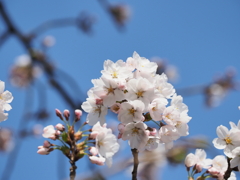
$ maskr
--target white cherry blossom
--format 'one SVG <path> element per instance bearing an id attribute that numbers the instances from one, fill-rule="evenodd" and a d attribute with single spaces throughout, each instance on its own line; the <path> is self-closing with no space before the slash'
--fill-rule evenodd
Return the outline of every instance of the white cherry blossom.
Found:
<path id="1" fill-rule="evenodd" d="M 232 129 L 230 130 L 228 130 L 228 128 L 222 125 L 220 125 L 219 127 L 218 125 L 216 132 L 218 136 L 218 138 L 215 138 L 213 141 L 214 146 L 218 149 L 224 149 L 225 156 L 232 157 L 232 150 L 238 146 L 240 146 L 240 138 L 239 140 L 240 135 L 240 131 L 236 131 Z"/>
<path id="2" fill-rule="evenodd" d="M 88 92 L 88 96 L 87 101 L 83 102 L 82 106 L 81 106 L 84 111 L 90 114 L 87 115 L 87 119 L 86 121 L 90 124 L 88 125 L 94 126 L 92 125 L 96 124 L 99 120 L 102 126 L 105 122 L 105 117 L 108 111 L 108 108 L 102 105 L 103 100 L 99 97 L 94 94 L 91 88 Z"/>
<path id="3" fill-rule="evenodd" d="M 155 121 L 159 121 L 162 120 L 162 114 L 165 109 L 166 109 L 166 104 L 167 106 L 168 102 L 165 98 L 158 98 L 154 99 L 148 107 L 149 112 L 153 120 L 154 119 Z"/>
<path id="4" fill-rule="evenodd" d="M 146 73 L 150 74 L 154 74 L 152 75 L 156 74 L 157 66 L 158 65 L 154 62 L 151 62 L 147 59 L 143 57 L 140 57 L 138 53 L 136 52 L 134 52 L 133 55 L 133 57 L 129 57 L 126 62 L 128 67 L 133 71 L 136 69 L 139 73 L 148 74 Z"/>
<path id="5" fill-rule="evenodd" d="M 155 92 L 156 96 L 161 97 L 170 98 L 175 92 L 175 90 L 171 84 L 167 82 L 167 77 L 164 73 L 160 75 L 156 74 L 158 75 L 156 75 L 154 81 L 155 79 L 154 83 L 155 87 Z"/>
<path id="6" fill-rule="evenodd" d="M 206 152 L 202 149 L 196 149 L 195 153 L 196 159 L 196 168 L 198 172 L 201 172 L 203 167 L 205 169 L 211 168 L 210 167 L 211 163 L 212 165 L 212 161 L 211 159 L 207 159 L 206 156 Z"/>
<path id="7" fill-rule="evenodd" d="M 48 139 L 56 140 L 57 136 L 56 138 L 56 131 L 53 125 L 48 125 L 50 126 L 46 126 L 43 130 L 43 134 L 41 135 L 45 138 L 50 138 Z"/>
<path id="8" fill-rule="evenodd" d="M 123 124 L 127 124 L 127 123 L 143 121 L 144 120 L 144 116 L 142 114 L 145 108 L 145 106 L 142 101 L 138 100 L 134 100 L 134 101 L 125 102 L 121 104 L 121 107 L 119 111 L 118 118 Z"/>
<path id="9" fill-rule="evenodd" d="M 117 102 L 115 101 L 120 101 L 124 99 L 124 92 L 122 90 L 118 89 L 118 85 L 116 81 L 112 79 L 108 79 L 103 77 L 97 81 L 103 81 L 98 83 L 100 84 L 99 86 L 95 86 L 92 90 L 94 94 L 102 99 L 103 99 L 103 105 L 107 107 L 111 106 Z"/>
<path id="10" fill-rule="evenodd" d="M 121 80 L 121 79 L 125 80 L 132 77 L 132 71 L 128 68 L 126 68 L 126 64 L 123 60 L 119 60 L 115 63 L 110 60 L 106 60 L 104 63 L 104 70 L 101 71 L 103 77 L 106 77 L 108 79 Z"/>
<path id="11" fill-rule="evenodd" d="M 12 109 L 11 105 L 8 103 L 11 103 L 13 99 L 13 97 L 11 93 L 12 92 L 6 91 L 4 91 L 5 87 L 5 83 L 2 81 L 0 81 L 0 107 L 3 111 L 4 110 L 8 111 Z"/>
<path id="12" fill-rule="evenodd" d="M 147 127 L 147 125 L 141 122 L 136 122 L 138 123 L 128 123 L 125 127 L 122 137 L 123 140 L 129 140 L 129 144 L 132 150 L 133 149 L 135 148 L 139 150 L 143 150 L 145 146 L 146 145 L 149 138 L 145 131 L 145 130 Z"/>
<path id="13" fill-rule="evenodd" d="M 165 144 L 165 148 L 167 149 L 171 149 L 173 146 L 173 141 L 178 139 L 180 136 L 175 127 L 170 125 L 164 125 L 166 126 L 162 126 L 159 131 L 160 142 L 164 143 Z"/>
<path id="14" fill-rule="evenodd" d="M 212 167 L 209 168 L 208 171 L 211 175 L 216 176 L 217 176 L 218 180 L 224 180 L 224 175 L 228 167 L 228 163 L 225 157 L 226 156 L 220 155 L 216 156 L 212 161 Z"/>
<path id="15" fill-rule="evenodd" d="M 96 137 L 96 147 L 98 150 L 100 156 L 105 158 L 106 160 L 106 164 L 109 166 L 107 167 L 111 167 L 112 163 L 112 157 L 119 149 L 119 144 L 117 143 L 117 139 L 115 135 L 112 134 L 112 130 L 111 129 L 103 128 L 102 131 L 99 132 Z"/>
<path id="16" fill-rule="evenodd" d="M 232 154 L 234 158 L 230 160 L 231 168 L 238 167 L 239 171 L 240 169 L 240 146 L 239 146 L 233 150 L 232 153 Z"/>
<path id="17" fill-rule="evenodd" d="M 154 98 L 154 89 L 153 84 L 150 83 L 147 79 L 143 78 L 139 78 L 137 79 L 132 79 L 128 81 L 127 85 L 127 89 L 128 91 L 126 95 L 126 99 L 129 100 L 141 100 L 145 105 L 147 109 L 150 103 Z"/>
<path id="18" fill-rule="evenodd" d="M 160 141 L 159 137 L 155 136 L 149 136 L 149 138 L 145 147 L 146 150 L 151 151 L 157 148 L 160 142 Z"/>

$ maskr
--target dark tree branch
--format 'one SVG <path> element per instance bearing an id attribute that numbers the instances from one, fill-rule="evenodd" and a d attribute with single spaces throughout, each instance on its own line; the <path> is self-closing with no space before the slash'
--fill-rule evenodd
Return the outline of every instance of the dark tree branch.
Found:
<path id="1" fill-rule="evenodd" d="M 132 173 L 132 180 L 137 180 L 137 171 L 139 162 L 138 157 L 138 153 L 140 152 L 136 149 L 131 149 L 134 161 L 133 163 L 134 165 Z"/>

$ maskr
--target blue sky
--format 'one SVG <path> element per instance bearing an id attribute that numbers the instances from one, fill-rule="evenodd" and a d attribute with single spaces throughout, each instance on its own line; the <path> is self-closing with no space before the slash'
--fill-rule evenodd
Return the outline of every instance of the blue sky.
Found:
<path id="1" fill-rule="evenodd" d="M 22 32 L 27 33 L 40 24 L 48 20 L 69 17 L 76 17 L 80 12 L 85 11 L 95 16 L 97 21 L 93 28 L 94 33 L 90 36 L 73 27 L 69 27 L 49 30 L 36 39 L 33 46 L 39 47 L 40 40 L 49 34 L 56 38 L 56 45 L 49 49 L 48 53 L 56 67 L 66 72 L 75 79 L 81 89 L 85 94 L 88 89 L 92 87 L 91 79 L 99 78 L 103 65 L 104 60 L 109 59 L 116 61 L 120 59 L 126 60 L 136 50 L 140 55 L 149 59 L 156 56 L 167 59 L 169 63 L 177 66 L 180 76 L 179 81 L 173 84 L 176 89 L 197 85 L 212 83 L 215 76 L 224 73 L 228 67 L 234 67 L 238 73 L 240 69 L 240 1 L 236 0 L 227 1 L 223 0 L 214 1 L 210 0 L 193 1 L 189 0 L 177 0 L 165 1 L 161 0 L 143 1 L 134 0 L 130 1 L 110 1 L 114 4 L 121 3 L 127 4 L 131 11 L 131 16 L 126 25 L 125 30 L 121 32 L 117 29 L 112 20 L 97 1 L 82 0 L 78 1 L 50 0 L 26 0 L 22 1 L 14 0 L 5 0 L 7 9 L 11 17 Z M 240 104 L 240 98 L 239 91 L 231 91 L 218 107 L 209 109 L 204 104 L 204 99 L 203 95 L 184 97 L 184 102 L 189 106 L 189 115 L 193 118 L 189 124 L 190 130 L 190 137 L 201 135 L 207 136 L 211 142 L 216 136 L 216 127 L 222 124 L 229 127 L 229 121 L 238 122 L 240 116 L 240 112 L 237 108 Z M 12 179 L 59 179 L 56 175 L 59 171 L 58 159 L 63 156 L 59 153 L 53 152 L 48 156 L 41 156 L 36 153 L 38 145 L 42 144 L 45 138 L 35 138 L 29 137 L 24 142 L 17 159 L 15 169 L 12 175 Z M 13 36 L 0 48 L 0 79 L 6 82 L 6 88 L 13 93 L 14 100 L 11 104 L 13 108 L 9 113 L 9 117 L 7 121 L 1 123 L 1 127 L 10 127 L 13 131 L 17 129 L 22 112 L 26 94 L 26 90 L 13 87 L 9 81 L 9 70 L 16 57 L 27 52 Z M 35 82 L 46 89 L 46 106 L 51 116 L 48 122 L 41 123 L 45 126 L 58 123 L 58 119 L 54 115 L 54 108 L 62 110 L 69 108 L 47 82 L 47 78 L 43 76 Z M 184 166 L 173 167 L 167 166 L 162 173 L 163 179 L 177 179 L 186 179 L 187 175 Z M 37 88 L 32 88 L 34 104 L 31 108 L 36 112 L 38 108 Z M 1 153 L 0 174 L 2 174 L 4 165 L 7 160 L 7 153 Z M 67 178 L 69 165 L 67 160 L 60 160 L 65 170 L 62 174 Z M 84 99 L 87 97 L 80 97 L 69 87 L 69 92 L 78 99 Z M 86 166 L 79 161 L 78 173 Z M 6 28 L 0 20 L 0 33 Z M 122 179 L 124 175 L 117 175 L 114 179 Z M 33 122 L 29 125 L 30 129 L 36 122 Z M 239 72 L 235 79 L 240 79 Z M 219 154 L 223 153 L 219 150 Z"/>

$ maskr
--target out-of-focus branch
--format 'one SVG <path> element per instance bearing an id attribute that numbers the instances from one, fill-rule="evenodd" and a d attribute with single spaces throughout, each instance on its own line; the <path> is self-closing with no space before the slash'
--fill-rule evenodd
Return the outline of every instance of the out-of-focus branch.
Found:
<path id="1" fill-rule="evenodd" d="M 6 26 L 7 31 L 1 36 L 0 42 L 4 42 L 4 41 L 8 36 L 13 35 L 16 37 L 25 48 L 28 52 L 31 59 L 33 63 L 36 63 L 41 65 L 49 81 L 52 86 L 60 95 L 69 106 L 73 109 L 81 109 L 81 102 L 75 102 L 75 100 L 70 96 L 66 90 L 58 80 L 55 74 L 54 69 L 52 65 L 43 54 L 40 53 L 35 51 L 32 45 L 32 38 L 33 37 L 22 34 L 19 30 L 14 24 L 7 13 L 3 3 L 4 2 L 0 1 L 0 15 L 2 18 Z M 16 141 L 16 145 L 14 149 L 10 154 L 4 170 L 2 174 L 2 180 L 6 180 L 10 179 L 10 175 L 11 175 L 14 168 L 19 151 L 23 141 L 24 136 L 17 135 Z M 26 118 L 22 118 L 18 129 L 18 133 L 26 132 L 24 128 L 25 127 L 27 127 L 26 123 L 22 122 L 26 120 Z M 44 29 L 44 26 L 41 27 Z"/>
<path id="2" fill-rule="evenodd" d="M 50 20 L 41 24 L 31 31 L 30 34 L 34 36 L 41 34 L 50 29 L 57 28 L 59 28 L 69 26 L 76 26 L 77 24 L 77 18 L 73 18 L 72 17 L 68 18 L 60 19 Z"/>
<path id="3" fill-rule="evenodd" d="M 130 14 L 129 8 L 125 5 L 112 5 L 106 0 L 98 0 L 99 2 L 105 10 L 111 17 L 113 20 L 115 24 L 118 29 L 119 30 L 123 30 L 123 29 L 125 25 L 126 20 L 129 18 Z"/>
<path id="4" fill-rule="evenodd" d="M 41 64 L 45 72 L 49 79 L 50 84 L 54 87 L 56 91 L 60 94 L 65 101 L 66 103 L 70 105 L 72 109 L 77 109 L 81 108 L 80 105 L 82 103 L 75 103 L 73 99 L 70 97 L 65 89 L 58 81 L 55 77 L 54 70 L 52 66 L 43 55 L 35 52 L 32 47 L 31 42 L 32 39 L 27 36 L 25 36 L 16 28 L 6 12 L 4 6 L 2 2 L 0 2 L 0 14 L 1 14 L 6 25 L 11 33 L 17 37 L 22 44 L 27 50 L 33 62 L 35 62 Z"/>
<path id="5" fill-rule="evenodd" d="M 133 165 L 134 163 L 132 174 L 132 180 L 137 180 L 137 171 L 139 162 L 138 157 L 138 153 L 139 153 L 137 149 L 135 148 L 133 149 L 131 149 L 133 157 L 133 162 L 134 160 Z"/>

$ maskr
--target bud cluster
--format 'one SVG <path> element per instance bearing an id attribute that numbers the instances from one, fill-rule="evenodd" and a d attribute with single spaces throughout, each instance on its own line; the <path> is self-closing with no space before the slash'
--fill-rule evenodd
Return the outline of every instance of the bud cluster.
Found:
<path id="1" fill-rule="evenodd" d="M 119 144 L 117 142 L 117 138 L 112 133 L 111 129 L 106 128 L 106 123 L 103 127 L 98 123 L 94 125 L 92 129 L 81 131 L 82 127 L 86 125 L 86 122 L 82 124 L 78 131 L 75 131 L 75 125 L 80 119 L 82 115 L 82 110 L 75 110 L 75 114 L 74 121 L 72 125 L 69 124 L 70 114 L 69 110 L 64 110 L 63 113 L 60 110 L 56 109 L 56 115 L 65 123 L 65 127 L 63 124 L 59 123 L 55 126 L 51 125 L 48 126 L 43 129 L 43 137 L 50 139 L 55 141 L 58 140 L 63 144 L 61 145 L 56 145 L 52 144 L 48 141 L 44 141 L 43 145 L 38 147 L 39 150 L 36 152 L 42 155 L 47 155 L 55 149 L 62 151 L 65 156 L 69 159 L 72 165 L 77 161 L 83 157 L 84 155 L 88 155 L 91 162 L 95 164 L 103 165 L 105 161 L 109 168 L 112 164 L 112 156 L 117 152 L 119 148 Z"/>

